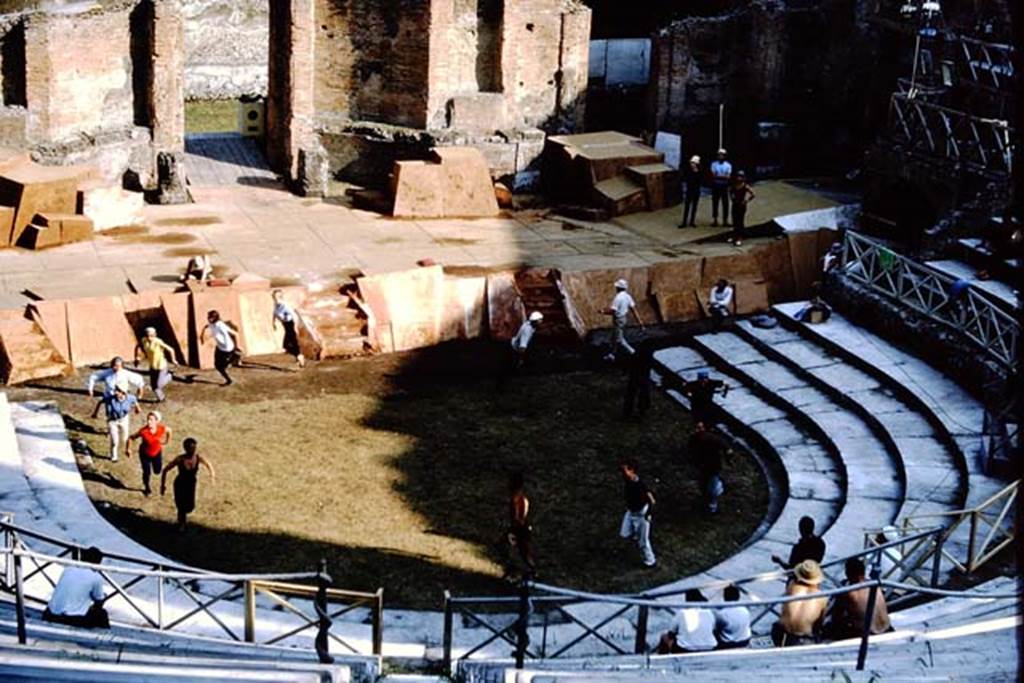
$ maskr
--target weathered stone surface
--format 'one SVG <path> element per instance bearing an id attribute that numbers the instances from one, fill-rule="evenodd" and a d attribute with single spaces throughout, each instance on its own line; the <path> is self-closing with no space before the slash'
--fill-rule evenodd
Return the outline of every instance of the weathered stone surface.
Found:
<path id="1" fill-rule="evenodd" d="M 154 198 L 157 204 L 179 204 L 188 203 L 190 200 L 186 184 L 184 157 L 183 153 L 162 152 L 157 155 L 157 188 Z"/>

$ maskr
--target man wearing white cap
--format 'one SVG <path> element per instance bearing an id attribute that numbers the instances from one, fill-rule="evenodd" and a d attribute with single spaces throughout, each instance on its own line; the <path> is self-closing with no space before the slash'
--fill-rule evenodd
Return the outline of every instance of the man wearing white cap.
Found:
<path id="1" fill-rule="evenodd" d="M 144 336 L 137 345 L 135 351 L 135 364 L 138 365 L 140 355 L 144 357 L 147 362 L 151 387 L 158 401 L 163 402 L 165 398 L 164 387 L 169 384 L 172 378 L 169 368 L 168 354 L 172 360 L 176 355 L 176 351 L 158 337 L 154 327 L 145 327 Z"/>
<path id="2" fill-rule="evenodd" d="M 678 227 L 683 228 L 688 226 L 696 228 L 695 219 L 701 191 L 701 173 L 700 166 L 701 158 L 695 154 L 690 160 L 688 167 L 684 170 L 682 175 L 684 195 L 684 200 L 682 220 Z"/>
<path id="3" fill-rule="evenodd" d="M 527 353 L 533 337 L 537 329 L 543 320 L 543 313 L 533 310 L 522 324 L 514 337 L 510 341 L 510 353 L 498 381 L 500 387 L 508 378 L 519 370 L 525 362 Z"/>
<path id="4" fill-rule="evenodd" d="M 718 149 L 717 159 L 710 164 L 712 180 L 712 225 L 718 226 L 719 203 L 722 208 L 722 225 L 729 225 L 729 191 L 733 169 L 731 164 L 727 159 L 726 149 Z"/>
<path id="5" fill-rule="evenodd" d="M 621 346 L 630 356 L 636 352 L 625 339 L 625 329 L 627 322 L 628 314 L 631 312 L 642 329 L 644 324 L 638 313 L 634 299 L 628 292 L 628 282 L 624 279 L 618 279 L 614 284 L 616 292 L 609 308 L 605 309 L 604 313 L 612 316 L 614 326 L 612 351 L 604 359 L 611 361 L 615 360 L 615 354 Z"/>

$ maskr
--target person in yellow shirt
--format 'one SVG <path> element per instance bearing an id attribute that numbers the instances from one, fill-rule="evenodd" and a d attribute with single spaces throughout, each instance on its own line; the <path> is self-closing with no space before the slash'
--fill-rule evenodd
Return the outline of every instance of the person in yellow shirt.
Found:
<path id="1" fill-rule="evenodd" d="M 138 365 L 140 357 L 144 358 L 148 365 L 150 383 L 158 401 L 162 402 L 166 398 L 164 387 L 169 384 L 172 378 L 169 368 L 168 356 L 173 360 L 177 355 L 175 349 L 163 341 L 157 335 L 154 327 L 146 327 L 142 338 L 137 345 L 135 351 L 135 365 Z M 177 358 L 178 363 L 181 364 L 181 359 Z"/>

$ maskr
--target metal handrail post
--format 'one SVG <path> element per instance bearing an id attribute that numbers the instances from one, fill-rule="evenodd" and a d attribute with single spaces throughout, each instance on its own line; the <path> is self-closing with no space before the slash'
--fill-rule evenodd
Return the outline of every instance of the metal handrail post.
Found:
<path id="1" fill-rule="evenodd" d="M 382 655 L 383 643 L 383 631 L 384 627 L 383 620 L 383 588 L 378 588 L 374 605 L 374 614 L 372 627 L 373 631 L 372 635 L 373 649 L 373 654 L 378 655 Z"/>
<path id="2" fill-rule="evenodd" d="M 525 579 L 520 583 L 519 600 L 519 606 L 518 619 L 516 625 L 516 635 L 515 668 L 520 671 L 524 666 L 525 655 L 529 640 L 528 630 L 529 610 L 529 581 Z"/>
<path id="3" fill-rule="evenodd" d="M 22 560 L 19 554 L 13 554 L 16 595 L 16 607 L 17 635 L 19 644 L 24 645 L 27 643 L 24 591 L 23 583 Z"/>
<path id="4" fill-rule="evenodd" d="M 944 549 L 945 533 L 938 534 L 933 543 L 934 545 L 933 553 L 934 553 L 930 585 L 934 587 L 938 586 L 940 580 L 941 564 Z"/>
<path id="5" fill-rule="evenodd" d="M 321 558 L 316 579 L 317 583 L 317 588 L 314 605 L 317 616 L 317 634 L 314 641 L 315 650 L 321 664 L 332 664 L 334 659 L 329 652 L 329 642 L 330 628 L 332 624 L 328 603 L 327 590 L 333 582 L 331 577 L 327 571 L 327 559 Z M 375 637 L 377 625 L 375 620 L 374 627 Z"/>
<path id="6" fill-rule="evenodd" d="M 967 573 L 970 574 L 975 570 L 975 560 L 976 540 L 979 515 L 978 509 L 973 509 L 970 514 L 970 526 L 968 544 L 967 561 L 966 565 Z"/>
<path id="7" fill-rule="evenodd" d="M 244 581 L 244 609 L 245 613 L 244 620 L 244 638 L 246 642 L 255 643 L 255 622 L 256 618 L 255 599 L 256 588 L 255 583 L 251 580 Z"/>
<path id="8" fill-rule="evenodd" d="M 164 616 L 164 577 L 160 575 L 157 579 L 157 613 L 158 629 L 163 630 L 165 625 Z M 162 571 L 163 567 L 162 566 L 158 568 Z"/>
<path id="9" fill-rule="evenodd" d="M 638 609 L 637 621 L 634 648 L 635 654 L 644 654 L 647 649 L 647 635 L 649 608 L 647 605 L 640 605 Z"/>
<path id="10" fill-rule="evenodd" d="M 856 670 L 863 671 L 865 666 L 868 649 L 869 640 L 878 593 L 881 587 L 880 576 L 880 556 L 877 556 L 872 566 L 870 574 L 873 583 L 869 591 L 864 622 L 862 626 L 861 642 L 859 648 Z"/>
<path id="11" fill-rule="evenodd" d="M 453 631 L 453 617 L 450 592 L 445 589 L 444 594 L 443 642 L 442 644 L 443 650 L 443 670 L 448 672 L 450 677 L 453 673 L 451 668 L 452 664 L 451 658 Z"/>

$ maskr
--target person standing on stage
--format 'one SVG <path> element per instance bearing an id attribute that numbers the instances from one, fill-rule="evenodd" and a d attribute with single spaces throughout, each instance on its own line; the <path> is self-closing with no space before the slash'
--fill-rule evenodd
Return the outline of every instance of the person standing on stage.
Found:
<path id="1" fill-rule="evenodd" d="M 731 163 L 727 159 L 726 149 L 718 149 L 717 159 L 711 163 L 710 168 L 712 179 L 712 226 L 718 226 L 719 204 L 722 209 L 722 225 L 729 225 L 729 189 L 733 171 Z"/>
<path id="2" fill-rule="evenodd" d="M 684 197 L 682 220 L 678 227 L 683 228 L 688 226 L 696 228 L 695 219 L 701 192 L 701 181 L 700 156 L 694 155 L 690 160 L 687 168 L 683 170 L 682 176 Z"/>

